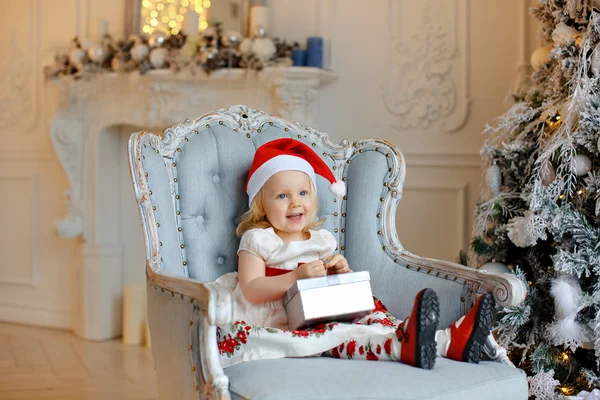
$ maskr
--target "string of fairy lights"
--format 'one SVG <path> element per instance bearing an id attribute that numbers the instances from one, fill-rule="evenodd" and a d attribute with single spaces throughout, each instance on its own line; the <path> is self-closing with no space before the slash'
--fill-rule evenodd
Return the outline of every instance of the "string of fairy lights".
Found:
<path id="1" fill-rule="evenodd" d="M 207 16 L 207 12 L 211 5 L 211 0 L 143 0 L 141 10 L 142 31 L 147 34 L 151 34 L 157 31 L 175 35 L 183 30 L 184 22 L 187 13 L 198 13 L 198 31 L 202 32 L 208 27 Z"/>

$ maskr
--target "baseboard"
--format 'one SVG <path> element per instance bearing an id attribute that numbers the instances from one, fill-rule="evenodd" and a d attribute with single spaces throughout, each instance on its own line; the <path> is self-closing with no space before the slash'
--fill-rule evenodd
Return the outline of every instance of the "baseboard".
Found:
<path id="1" fill-rule="evenodd" d="M 0 304 L 0 321 L 5 322 L 11 322 L 28 325 L 64 329 L 72 329 L 73 314 L 67 312 L 51 310 L 43 310 L 20 306 Z"/>

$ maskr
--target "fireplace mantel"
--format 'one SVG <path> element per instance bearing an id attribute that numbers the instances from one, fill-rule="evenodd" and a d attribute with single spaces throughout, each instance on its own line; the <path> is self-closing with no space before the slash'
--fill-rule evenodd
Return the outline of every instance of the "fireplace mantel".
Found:
<path id="1" fill-rule="evenodd" d="M 236 104 L 241 104 L 308 125 L 312 122 L 312 104 L 321 89 L 337 79 L 334 73 L 316 68 L 296 67 L 272 67 L 259 72 L 239 69 L 222 69 L 207 75 L 191 76 L 161 70 L 141 75 L 137 73 L 100 75 L 90 80 L 75 81 L 71 78 L 52 80 L 50 86 L 59 91 L 59 101 L 51 120 L 51 140 L 68 178 L 70 187 L 66 194 L 68 213 L 65 218 L 57 222 L 57 231 L 61 237 L 83 237 L 83 265 L 78 280 L 80 288 L 78 301 L 80 306 L 74 328 L 80 336 L 98 341 L 120 335 L 120 307 L 115 306 L 122 295 L 123 282 L 115 282 L 113 277 L 122 275 L 121 246 L 110 226 L 120 211 L 112 208 L 104 190 L 106 179 L 105 172 L 113 160 L 105 158 L 101 150 L 101 135 L 122 126 L 141 128 L 166 128 L 183 121 Z"/>

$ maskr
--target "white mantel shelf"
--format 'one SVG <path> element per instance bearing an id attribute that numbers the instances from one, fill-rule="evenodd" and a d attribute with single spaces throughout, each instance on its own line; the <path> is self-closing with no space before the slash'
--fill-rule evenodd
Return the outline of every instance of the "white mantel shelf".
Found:
<path id="1" fill-rule="evenodd" d="M 152 71 L 143 75 L 138 73 L 110 73 L 98 75 L 92 79 L 75 81 L 70 76 L 50 81 L 49 88 L 59 92 L 59 102 L 52 118 L 50 131 L 52 142 L 68 177 L 70 188 L 67 192 L 68 212 L 66 217 L 57 223 L 57 231 L 61 237 L 83 237 L 83 263 L 78 274 L 80 307 L 73 330 L 82 337 L 97 340 L 108 339 L 120 335 L 121 321 L 120 299 L 123 291 L 123 282 L 114 282 L 115 277 L 121 277 L 123 268 L 121 258 L 122 246 L 114 227 L 118 225 L 119 209 L 115 209 L 107 190 L 118 177 L 106 172 L 116 170 L 111 165 L 119 162 L 112 153 L 122 156 L 125 151 L 114 141 L 107 144 L 111 151 L 106 150 L 107 136 L 125 126 L 138 130 L 165 128 L 235 104 L 242 104 L 309 126 L 312 121 L 312 104 L 321 89 L 335 81 L 338 77 L 332 72 L 316 68 L 300 67 L 271 67 L 258 72 L 240 69 L 221 69 L 207 75 L 174 74 L 167 70 Z"/>

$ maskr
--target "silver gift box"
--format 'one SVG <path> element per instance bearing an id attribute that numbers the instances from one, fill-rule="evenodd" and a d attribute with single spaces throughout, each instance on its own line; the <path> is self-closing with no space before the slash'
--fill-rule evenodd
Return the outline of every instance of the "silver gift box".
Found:
<path id="1" fill-rule="evenodd" d="M 370 275 L 368 271 L 362 271 L 343 274 L 298 280 L 286 293 L 283 300 L 288 319 L 289 329 L 298 329 L 321 323 L 333 321 L 349 321 L 365 316 L 375 308 L 370 283 Z"/>

